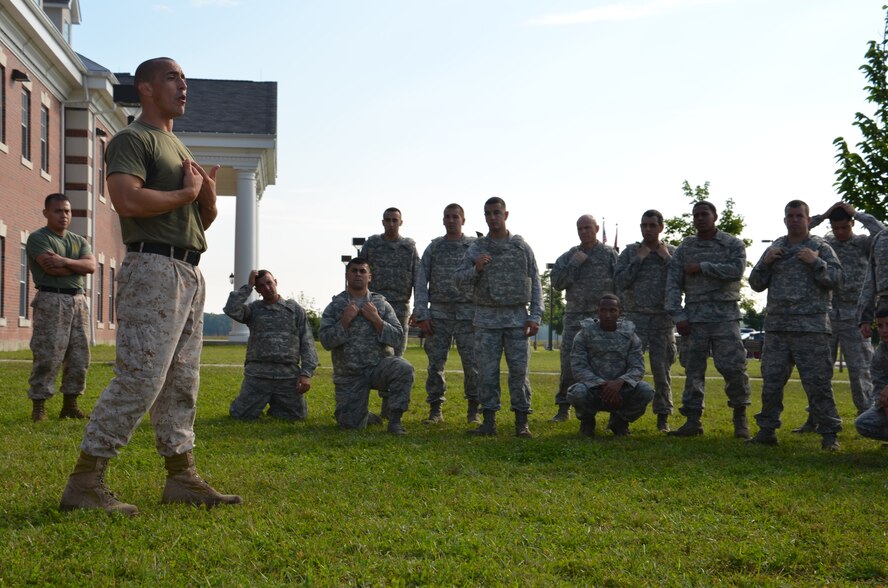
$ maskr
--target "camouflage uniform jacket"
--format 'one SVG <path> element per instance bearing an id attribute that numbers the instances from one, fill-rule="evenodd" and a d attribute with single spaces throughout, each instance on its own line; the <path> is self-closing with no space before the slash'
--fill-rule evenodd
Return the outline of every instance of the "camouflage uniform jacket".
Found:
<path id="1" fill-rule="evenodd" d="M 575 380 L 590 387 L 599 386 L 608 380 L 621 379 L 633 388 L 644 378 L 645 366 L 641 341 L 635 334 L 634 324 L 626 319 L 619 320 L 615 331 L 606 331 L 601 328 L 597 317 L 580 321 L 581 329 L 574 340 L 571 355 L 571 366 Z"/>
<path id="2" fill-rule="evenodd" d="M 261 299 L 245 303 L 253 289 L 248 285 L 244 285 L 238 290 L 231 292 L 223 310 L 225 314 L 249 328 L 250 334 L 247 345 L 244 373 L 249 376 L 273 379 L 287 379 L 302 376 L 311 377 L 318 364 L 318 357 L 309 321 L 303 308 L 294 300 L 281 298 L 273 304 L 267 304 Z"/>
<path id="3" fill-rule="evenodd" d="M 884 342 L 880 342 L 874 353 L 871 366 L 871 373 L 873 388 L 873 399 L 877 400 L 881 391 L 888 386 L 888 345 Z"/>
<path id="4" fill-rule="evenodd" d="M 444 237 L 435 238 L 424 251 L 416 275 L 416 282 L 414 286 L 414 313 L 418 322 L 433 318 L 459 320 L 472 320 L 475 310 L 473 300 L 473 293 L 471 285 L 457 286 L 454 277 L 455 272 L 470 246 L 477 238 L 463 235 L 457 240 L 448 240 Z"/>
<path id="5" fill-rule="evenodd" d="M 401 344 L 403 330 L 394 310 L 382 295 L 370 292 L 366 298 L 353 299 L 346 290 L 334 297 L 323 313 L 321 320 L 319 334 L 320 341 L 324 348 L 331 351 L 334 375 L 351 376 L 365 375 L 383 359 L 394 355 L 393 347 Z M 373 303 L 384 322 L 382 333 L 378 334 L 370 321 L 359 314 L 352 320 L 347 330 L 340 322 L 344 309 L 353 301 L 360 307 L 366 303 Z"/>
<path id="6" fill-rule="evenodd" d="M 856 320 L 858 302 L 865 278 L 867 265 L 871 251 L 872 238 L 886 227 L 874 217 L 866 213 L 857 212 L 853 219 L 860 222 L 868 231 L 870 235 L 853 235 L 850 239 L 843 241 L 836 239 L 832 233 L 827 234 L 825 239 L 835 252 L 841 262 L 844 275 L 844 280 L 841 287 L 833 291 L 832 308 L 830 315 L 830 319 L 852 321 Z M 812 219 L 811 228 L 818 226 L 826 218 L 816 214 Z"/>
<path id="7" fill-rule="evenodd" d="M 702 239 L 697 236 L 687 236 L 675 251 L 667 272 L 665 299 L 666 308 L 676 324 L 683 321 L 708 323 L 739 320 L 740 282 L 746 268 L 746 257 L 745 246 L 741 240 L 718 229 L 712 239 Z M 701 273 L 687 275 L 684 271 L 685 264 L 699 261 L 701 268 Z M 682 293 L 684 293 L 684 305 L 682 305 Z"/>
<path id="8" fill-rule="evenodd" d="M 501 240 L 495 240 L 487 236 L 477 239 L 469 248 L 461 262 L 454 278 L 458 286 L 473 285 L 473 297 L 476 305 L 474 326 L 485 328 L 505 328 L 524 327 L 527 320 L 541 324 L 543 311 L 541 286 L 538 269 L 533 251 L 520 235 L 511 235 Z M 485 252 L 494 258 L 480 273 L 475 270 L 475 261 Z"/>
<path id="9" fill-rule="evenodd" d="M 372 274 L 372 286 L 375 292 L 384 296 L 389 303 L 407 303 L 410 299 L 414 284 L 419 263 L 419 259 L 414 240 L 409 238 L 399 237 L 397 241 L 386 241 L 381 234 L 369 237 L 364 244 L 360 252 L 360 256 L 368 260 Z"/>
<path id="10" fill-rule="evenodd" d="M 637 252 L 642 243 L 634 243 L 627 246 L 619 256 L 614 276 L 614 282 L 619 291 L 624 311 L 632 313 L 666 315 L 665 304 L 665 288 L 668 265 L 668 261 L 662 259 L 656 252 L 652 251 L 642 260 L 638 259 Z M 667 244 L 667 250 L 671 257 L 675 254 L 675 247 Z"/>
<path id="11" fill-rule="evenodd" d="M 588 252 L 580 246 L 575 246 L 560 256 L 556 261 L 550 275 L 551 282 L 554 289 L 566 291 L 566 303 L 565 312 L 569 314 L 573 313 L 590 316 L 596 313 L 601 296 L 605 293 L 615 293 L 614 276 L 617 260 L 617 255 L 613 248 L 600 242 L 596 243 Z M 573 256 L 579 251 L 583 251 L 588 257 L 582 263 L 578 263 Z"/>
<path id="12" fill-rule="evenodd" d="M 764 331 L 784 331 L 826 333 L 831 333 L 828 315 L 830 307 L 831 291 L 841 285 L 843 277 L 842 265 L 834 251 L 825 240 L 817 236 L 809 236 L 803 243 L 790 244 L 786 237 L 777 238 L 771 247 L 783 247 L 783 256 L 769 265 L 764 262 L 767 250 L 753 269 L 749 277 L 750 287 L 757 292 L 768 290 L 764 327 Z M 818 253 L 818 258 L 810 265 L 798 259 L 797 255 L 802 248 L 808 248 Z"/>

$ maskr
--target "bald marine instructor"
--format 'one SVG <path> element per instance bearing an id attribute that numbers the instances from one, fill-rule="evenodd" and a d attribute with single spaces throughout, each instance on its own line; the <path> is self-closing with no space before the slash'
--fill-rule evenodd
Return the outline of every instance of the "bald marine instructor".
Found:
<path id="1" fill-rule="evenodd" d="M 118 321 L 115 375 L 98 400 L 85 431 L 80 455 L 64 489 L 60 509 L 100 509 L 135 516 L 137 507 L 119 501 L 104 483 L 107 464 L 127 444 L 145 413 L 149 411 L 158 451 L 164 458 L 167 474 L 161 502 L 211 506 L 241 503 L 240 496 L 220 494 L 197 474 L 192 456 L 201 349 L 205 284 L 197 263 L 207 246 L 204 232 L 217 216 L 215 178 L 218 166 L 208 173 L 193 160 L 191 153 L 172 132 L 173 120 L 185 113 L 187 86 L 181 67 L 171 58 L 155 58 L 138 65 L 133 81 L 141 103 L 141 115 L 111 140 L 105 153 L 110 197 L 119 215 L 127 253 L 118 272 L 117 305 Z"/>

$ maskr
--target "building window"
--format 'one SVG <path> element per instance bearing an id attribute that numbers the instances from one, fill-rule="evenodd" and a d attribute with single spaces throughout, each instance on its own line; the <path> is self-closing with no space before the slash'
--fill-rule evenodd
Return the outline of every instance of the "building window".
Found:
<path id="1" fill-rule="evenodd" d="M 96 164 L 97 174 L 96 183 L 98 196 L 104 198 L 105 178 L 104 166 L 105 146 L 105 141 L 97 141 L 96 148 L 97 151 L 96 156 Z"/>
<path id="2" fill-rule="evenodd" d="M 0 65 L 0 143 L 6 143 L 6 68 Z"/>
<path id="3" fill-rule="evenodd" d="M 26 245 L 22 243 L 20 251 L 20 272 L 19 295 L 19 317 L 29 319 L 28 290 L 28 282 L 29 274 L 27 254 L 26 249 Z"/>
<path id="4" fill-rule="evenodd" d="M 103 322 L 104 312 L 103 314 L 104 292 L 103 284 L 104 272 L 104 263 L 97 263 L 97 270 L 95 278 L 96 302 L 96 319 L 99 323 Z"/>
<path id="5" fill-rule="evenodd" d="M 41 106 L 41 131 L 40 146 L 41 168 L 44 172 L 49 172 L 49 109 L 45 106 Z"/>
<path id="6" fill-rule="evenodd" d="M 114 298 L 115 294 L 115 268 L 111 267 L 109 270 L 108 308 L 109 324 L 114 322 L 115 318 L 114 313 L 115 308 L 114 304 L 115 302 Z"/>
<path id="7" fill-rule="evenodd" d="M 22 93 L 22 109 L 21 116 L 22 138 L 22 157 L 27 160 L 31 161 L 30 127 L 30 106 L 31 92 L 27 89 L 23 88 Z"/>

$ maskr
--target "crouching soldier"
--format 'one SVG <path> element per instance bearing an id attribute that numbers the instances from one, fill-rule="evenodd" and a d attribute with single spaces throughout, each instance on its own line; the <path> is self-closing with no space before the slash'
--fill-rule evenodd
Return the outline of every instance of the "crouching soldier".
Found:
<path id="1" fill-rule="evenodd" d="M 574 340 L 571 355 L 571 366 L 576 382 L 568 389 L 567 398 L 573 406 L 580 423 L 580 433 L 590 437 L 595 435 L 595 416 L 598 411 L 610 412 L 610 419 L 607 427 L 616 436 L 629 435 L 629 424 L 641 417 L 654 396 L 654 389 L 642 380 L 645 370 L 641 340 L 634 334 L 634 326 L 630 321 L 621 319 L 622 311 L 619 298 L 612 294 L 605 294 L 599 301 L 598 318 L 582 320 L 580 331 Z"/>

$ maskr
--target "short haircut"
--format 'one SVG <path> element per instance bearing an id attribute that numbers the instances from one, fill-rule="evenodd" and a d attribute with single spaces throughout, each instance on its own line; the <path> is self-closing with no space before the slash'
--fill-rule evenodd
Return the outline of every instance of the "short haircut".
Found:
<path id="1" fill-rule="evenodd" d="M 880 303 L 875 314 L 875 318 L 881 318 L 888 317 L 888 303 L 884 302 L 880 302 Z"/>
<path id="2" fill-rule="evenodd" d="M 785 214 L 787 213 L 790 208 L 803 208 L 806 216 L 809 216 L 809 208 L 807 204 L 803 201 L 795 199 L 787 203 L 784 210 Z"/>
<path id="3" fill-rule="evenodd" d="M 263 269 L 261 269 L 257 271 L 257 279 L 261 279 L 262 278 L 266 276 L 264 275 L 270 275 L 273 281 L 274 280 L 275 280 L 274 276 L 270 271 Z"/>
<path id="4" fill-rule="evenodd" d="M 499 204 L 505 211 L 506 207 L 506 202 L 500 197 L 495 196 L 490 198 L 485 202 L 484 207 Z"/>
<path id="5" fill-rule="evenodd" d="M 358 265 L 366 265 L 369 270 L 370 266 L 369 261 L 363 257 L 357 256 L 348 261 L 346 265 L 346 272 L 353 266 Z"/>
<path id="6" fill-rule="evenodd" d="M 66 202 L 70 202 L 69 198 L 65 194 L 61 193 L 54 193 L 47 195 L 44 201 L 44 209 L 48 209 L 50 207 L 50 203 L 55 201 Z"/>
<path id="7" fill-rule="evenodd" d="M 655 209 L 649 209 L 642 214 L 642 218 L 649 217 L 657 217 L 659 227 L 664 225 L 664 218 L 661 212 Z"/>
<path id="8" fill-rule="evenodd" d="M 464 210 L 462 206 L 456 203 L 452 203 L 448 205 L 447 205 L 444 210 L 446 211 L 448 210 L 455 209 L 459 210 L 460 215 L 464 220 L 465 216 Z"/>
<path id="9" fill-rule="evenodd" d="M 154 78 L 161 70 L 162 66 L 162 62 L 176 62 L 172 59 L 167 57 L 158 57 L 144 61 L 138 66 L 134 75 L 134 85 L 137 91 L 140 83 L 145 82 L 152 82 Z"/>
<path id="10" fill-rule="evenodd" d="M 832 222 L 840 222 L 844 221 L 853 220 L 853 217 L 842 207 L 837 207 L 833 209 L 828 218 Z"/>
<path id="11" fill-rule="evenodd" d="M 606 300 L 610 300 L 616 302 L 619 307 L 622 308 L 620 298 L 616 295 L 612 293 L 605 293 L 600 297 L 599 301 L 599 305 Z"/>
<path id="12" fill-rule="evenodd" d="M 696 209 L 697 207 L 702 206 L 707 207 L 711 211 L 713 215 L 717 216 L 717 211 L 715 205 L 710 202 L 706 200 L 700 200 L 695 202 L 692 208 L 692 211 Z"/>
<path id="13" fill-rule="evenodd" d="M 394 212 L 398 213 L 399 216 L 403 217 L 403 215 L 399 209 L 395 207 L 389 207 L 384 211 L 383 216 L 388 213 Z"/>

